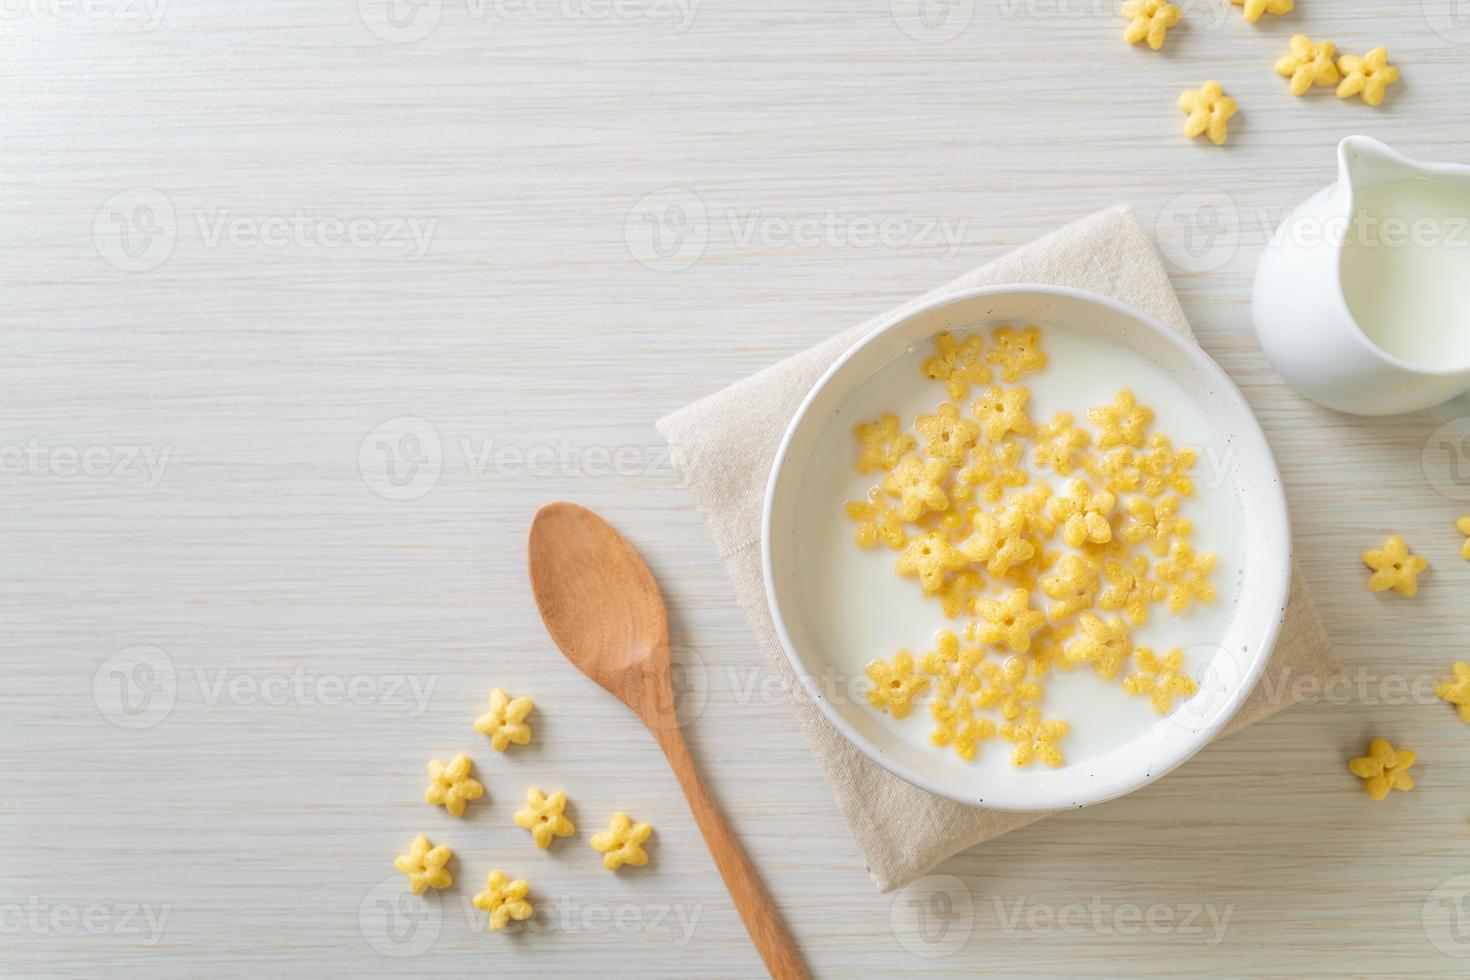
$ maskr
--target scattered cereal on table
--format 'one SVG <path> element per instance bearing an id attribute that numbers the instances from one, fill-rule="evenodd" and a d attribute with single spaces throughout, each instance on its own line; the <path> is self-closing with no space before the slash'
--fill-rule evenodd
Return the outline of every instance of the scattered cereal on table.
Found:
<path id="1" fill-rule="evenodd" d="M 1375 800 L 1383 800 L 1392 789 L 1407 791 L 1413 789 L 1414 783 L 1408 771 L 1416 761 L 1416 754 L 1408 748 L 1395 749 L 1387 740 L 1379 738 L 1371 742 L 1368 755 L 1352 759 L 1349 763 L 1349 770 L 1364 781 L 1364 791 Z"/>
<path id="2" fill-rule="evenodd" d="M 1294 8 L 1294 0 L 1231 0 L 1234 4 L 1243 6 L 1243 14 L 1246 21 L 1253 23 L 1259 20 L 1263 14 L 1283 15 L 1291 12 Z"/>
<path id="3" fill-rule="evenodd" d="M 1467 540 L 1462 543 L 1461 556 L 1470 561 L 1470 514 L 1459 518 L 1456 523 L 1457 529 L 1463 534 L 1467 536 Z"/>
<path id="4" fill-rule="evenodd" d="M 1376 592 L 1392 589 L 1401 596 L 1412 597 L 1417 593 L 1417 576 L 1425 570 L 1428 564 L 1425 558 L 1411 554 L 1401 537 L 1393 535 L 1386 539 L 1383 549 L 1371 549 L 1363 552 L 1362 560 L 1373 572 L 1369 581 L 1370 590 Z"/>
<path id="5" fill-rule="evenodd" d="M 914 661 L 912 655 L 906 651 L 900 651 L 890 662 L 874 659 L 866 665 L 865 672 L 871 683 L 867 696 L 869 703 L 881 709 L 887 709 L 895 719 L 905 718 L 910 712 L 914 698 L 929 687 L 929 678 L 914 674 Z"/>
<path id="6" fill-rule="evenodd" d="M 498 931 L 505 927 L 511 920 L 524 921 L 533 915 L 533 906 L 526 898 L 530 885 L 523 879 L 512 880 L 498 869 L 491 871 L 487 877 L 486 890 L 475 894 L 472 900 L 475 907 L 488 913 L 488 925 L 491 930 Z"/>
<path id="7" fill-rule="evenodd" d="M 408 853 L 400 855 L 395 859 L 394 867 L 408 877 L 411 892 L 416 895 L 423 894 L 428 888 L 441 889 L 451 886 L 453 879 L 446 866 L 453 856 L 452 850 L 446 845 L 433 846 L 427 837 L 419 835 L 412 842 Z"/>
<path id="8" fill-rule="evenodd" d="M 1146 40 L 1151 49 L 1160 50 L 1165 42 L 1167 30 L 1177 25 L 1182 16 L 1179 8 L 1166 0 L 1125 0 L 1121 9 L 1123 16 L 1130 19 L 1123 38 L 1130 45 Z"/>
<path id="9" fill-rule="evenodd" d="M 1238 105 L 1234 99 L 1226 96 L 1218 82 L 1209 80 L 1198 90 L 1187 90 L 1180 95 L 1179 107 L 1189 115 L 1184 128 L 1185 135 L 1191 139 L 1204 133 L 1216 145 L 1223 145 L 1228 137 L 1228 121 L 1238 113 Z M 1139 446 L 1142 442 L 1133 444 Z"/>
<path id="10" fill-rule="evenodd" d="M 1290 89 L 1293 95 L 1302 96 L 1314 86 L 1337 86 L 1340 77 L 1335 61 L 1336 45 L 1330 41 L 1314 42 L 1307 35 L 1297 34 L 1290 39 L 1288 52 L 1275 62 L 1275 70 L 1279 75 L 1290 78 Z"/>
<path id="11" fill-rule="evenodd" d="M 900 422 L 896 415 L 890 413 L 875 421 L 857 424 L 854 431 L 860 446 L 859 458 L 857 464 L 858 471 L 865 474 L 893 469 L 906 454 L 916 447 L 916 440 L 913 436 L 900 430 Z"/>
<path id="12" fill-rule="evenodd" d="M 563 814 L 568 801 L 564 792 L 558 791 L 548 796 L 534 786 L 526 792 L 526 807 L 513 815 L 517 825 L 531 832 L 536 847 L 546 849 L 554 837 L 569 837 L 575 832 L 573 822 Z"/>
<path id="13" fill-rule="evenodd" d="M 1461 720 L 1470 724 L 1470 665 L 1463 661 L 1457 661 L 1452 666 L 1453 679 L 1440 682 L 1435 689 L 1436 696 L 1442 700 L 1455 706 Z"/>
<path id="14" fill-rule="evenodd" d="M 934 338 L 937 354 L 924 362 L 921 369 L 928 378 L 945 383 L 951 398 L 957 401 L 964 398 L 972 385 L 988 384 L 992 379 L 992 370 L 983 362 L 984 340 L 978 333 L 969 335 L 962 341 L 957 340 L 948 331 L 938 333 Z"/>
<path id="15" fill-rule="evenodd" d="M 431 760 L 428 765 L 430 783 L 425 792 L 425 801 L 433 805 L 443 805 L 448 813 L 457 817 L 463 815 L 467 802 L 481 798 L 484 792 L 483 785 L 470 776 L 473 764 L 468 755 L 460 754 L 447 764 L 439 760 Z"/>
<path id="16" fill-rule="evenodd" d="M 1366 104 L 1376 107 L 1382 103 L 1388 86 L 1400 80 L 1400 71 L 1389 63 L 1386 48 L 1377 47 L 1364 56 L 1342 55 L 1337 60 L 1337 68 L 1343 77 L 1335 93 L 1341 98 L 1350 98 L 1355 95 L 1360 95 Z"/>
<path id="17" fill-rule="evenodd" d="M 603 866 L 610 871 L 615 871 L 625 864 L 643 868 L 648 862 L 648 856 L 642 846 L 653 832 L 651 825 L 641 822 L 634 823 L 626 813 L 618 812 L 613 815 L 608 830 L 593 835 L 588 842 L 593 849 L 603 854 Z"/>
<path id="18" fill-rule="evenodd" d="M 528 697 L 511 698 L 503 690 L 496 688 L 489 693 L 489 711 L 476 720 L 474 724 L 475 730 L 490 737 L 492 746 L 496 751 L 505 751 L 509 744 L 525 745 L 531 741 L 531 729 L 526 720 L 533 709 L 533 701 Z"/>
<path id="19" fill-rule="evenodd" d="M 1140 647 L 1135 655 L 1138 672 L 1123 681 L 1123 689 L 1131 694 L 1148 696 L 1157 713 L 1161 715 L 1169 714 L 1174 697 L 1189 698 L 1198 692 L 1197 683 L 1183 671 L 1183 652 L 1177 649 L 1172 650 L 1161 660 L 1148 648 Z"/>

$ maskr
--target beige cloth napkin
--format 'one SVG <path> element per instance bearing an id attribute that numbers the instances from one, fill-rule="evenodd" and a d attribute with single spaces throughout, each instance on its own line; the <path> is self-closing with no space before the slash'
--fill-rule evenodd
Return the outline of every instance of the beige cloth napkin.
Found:
<path id="1" fill-rule="evenodd" d="M 802 687 L 782 651 L 765 601 L 759 546 L 763 492 L 783 433 L 803 398 L 829 366 L 856 341 L 901 311 L 936 297 L 987 284 L 1012 282 L 1066 285 L 1108 295 L 1152 313 L 1187 336 L 1192 334 L 1151 241 L 1125 204 L 1097 213 L 1006 255 L 939 288 L 670 415 L 657 423 L 720 549 L 739 598 L 772 667 L 781 677 L 880 892 L 902 887 L 958 851 L 1040 819 L 1044 814 L 1002 813 L 957 803 L 912 786 L 868 759 L 829 724 Z M 1284 625 L 1265 677 L 1225 731 L 1236 731 L 1293 703 L 1267 694 L 1311 688 L 1281 681 L 1305 677 L 1328 680 L 1342 671 L 1296 568 Z"/>

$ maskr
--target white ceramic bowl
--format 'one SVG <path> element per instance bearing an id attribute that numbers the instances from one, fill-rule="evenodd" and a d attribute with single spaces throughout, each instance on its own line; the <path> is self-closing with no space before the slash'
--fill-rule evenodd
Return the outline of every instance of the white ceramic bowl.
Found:
<path id="1" fill-rule="evenodd" d="M 1280 478 L 1266 440 L 1242 395 L 1226 375 L 1199 347 L 1151 316 L 1118 301 L 1082 291 L 1053 286 L 1013 285 L 981 288 L 942 298 L 903 314 L 869 334 L 834 364 L 801 404 L 781 444 L 768 484 L 763 521 L 763 560 L 768 603 L 784 652 L 829 721 L 867 756 L 910 783 L 961 802 L 1012 811 L 1050 811 L 1093 804 L 1131 792 L 1178 766 L 1211 740 L 1235 713 L 1258 681 L 1278 634 L 1290 587 L 1290 526 Z M 833 677 L 835 666 L 824 659 L 814 638 L 824 624 L 804 621 L 796 515 L 806 465 L 820 441 L 852 437 L 830 424 L 845 401 L 885 365 L 942 330 L 962 330 L 1003 323 L 1043 325 L 1101 335 L 1138 353 L 1190 395 L 1229 453 L 1223 477 L 1244 510 L 1245 543 L 1239 583 L 1218 582 L 1221 603 L 1232 603 L 1225 629 L 1196 677 L 1203 688 L 1187 705 L 1122 744 L 1055 769 L 1034 765 L 1025 769 L 987 770 L 983 777 L 951 753 L 916 747 L 895 734 L 885 719 L 839 685 L 836 693 L 817 679 Z"/>

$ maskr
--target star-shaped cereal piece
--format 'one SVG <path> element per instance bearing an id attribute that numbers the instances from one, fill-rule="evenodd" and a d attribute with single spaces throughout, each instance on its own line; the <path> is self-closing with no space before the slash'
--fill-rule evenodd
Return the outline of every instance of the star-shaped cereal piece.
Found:
<path id="1" fill-rule="evenodd" d="M 922 463 L 917 457 L 908 456 L 901 460 L 895 469 L 884 477 L 881 484 L 883 490 L 890 495 L 899 499 L 899 514 L 904 521 L 914 522 L 927 511 L 943 511 L 949 507 L 949 500 L 942 487 L 949 470 L 949 464 L 942 460 L 929 460 Z"/>
<path id="2" fill-rule="evenodd" d="M 952 495 L 960 499 L 968 499 L 977 489 L 982 500 L 993 503 L 1000 500 L 1006 489 L 1024 486 L 1029 481 L 1029 474 L 1021 464 L 1023 445 L 1017 441 L 1008 441 L 996 446 L 983 442 L 977 443 L 971 450 L 972 462 L 957 473 Z"/>
<path id="3" fill-rule="evenodd" d="M 463 814 L 468 801 L 479 799 L 484 795 L 483 785 L 470 776 L 473 764 L 468 755 L 460 754 L 447 764 L 439 760 L 431 760 L 428 765 L 430 784 L 425 791 L 425 801 L 433 805 L 443 805 L 448 813 L 457 817 Z"/>
<path id="4" fill-rule="evenodd" d="M 1050 624 L 1039 631 L 1033 638 L 1030 652 L 1032 675 L 1038 678 L 1044 677 L 1054 670 L 1060 672 L 1070 672 L 1076 665 L 1065 655 L 1065 646 L 1075 633 L 1076 627 L 1075 622 L 1068 622 L 1064 624 Z"/>
<path id="5" fill-rule="evenodd" d="M 1131 45 L 1146 40 L 1150 49 L 1159 50 L 1164 44 L 1167 30 L 1179 23 L 1182 15 L 1178 7 L 1165 0 L 1124 0 L 1121 13 L 1130 20 L 1124 34 L 1124 40 Z"/>
<path id="6" fill-rule="evenodd" d="M 1025 436 L 1034 432 L 1034 424 L 1024 410 L 1031 392 L 1023 387 L 1001 388 L 992 386 L 985 389 L 972 404 L 972 412 L 982 426 L 987 440 L 992 443 L 998 443 L 1009 433 Z"/>
<path id="7" fill-rule="evenodd" d="M 1385 47 L 1377 47 L 1364 56 L 1341 55 L 1337 60 L 1337 68 L 1343 77 L 1335 93 L 1341 98 L 1348 98 L 1360 94 L 1365 103 L 1376 107 L 1382 103 L 1388 86 L 1400 80 L 1400 71 L 1389 63 Z"/>
<path id="8" fill-rule="evenodd" d="M 962 648 L 956 634 L 948 630 L 941 630 L 936 633 L 935 649 L 920 656 L 918 663 L 918 670 L 933 677 L 935 681 L 934 696 L 941 700 L 947 701 L 962 690 L 973 693 L 979 689 L 979 678 L 975 673 L 975 668 L 984 657 L 984 651 L 973 648 Z"/>
<path id="9" fill-rule="evenodd" d="M 855 427 L 854 433 L 859 445 L 858 472 L 865 474 L 891 470 L 917 444 L 914 436 L 902 431 L 898 417 L 890 412 L 876 421 L 860 423 Z"/>
<path id="10" fill-rule="evenodd" d="M 548 796 L 538 788 L 532 787 L 526 792 L 526 807 L 516 812 L 513 817 L 517 825 L 530 831 L 537 848 L 546 849 L 554 837 L 569 837 L 576 831 L 573 822 L 563 814 L 568 801 L 565 792 L 558 791 Z"/>
<path id="11" fill-rule="evenodd" d="M 896 567 L 899 574 L 905 577 L 918 577 L 925 593 L 935 593 L 943 586 L 946 573 L 964 568 L 968 560 L 964 552 L 952 544 L 943 530 L 933 530 L 911 541 L 897 559 Z"/>
<path id="12" fill-rule="evenodd" d="M 1040 579 L 1041 591 L 1052 601 L 1047 606 L 1047 615 L 1053 623 L 1064 620 L 1093 606 L 1099 587 L 1099 570 L 1096 564 L 1076 555 L 1067 555 L 1062 558 L 1056 573 Z"/>
<path id="13" fill-rule="evenodd" d="M 1212 553 L 1197 553 L 1186 541 L 1175 540 L 1170 557 L 1155 565 L 1155 573 L 1168 589 L 1167 599 L 1169 609 L 1176 614 L 1183 613 L 1191 603 L 1208 604 L 1216 600 L 1216 590 L 1209 580 L 1217 562 L 1216 556 Z"/>
<path id="14" fill-rule="evenodd" d="M 1420 556 L 1410 554 L 1404 541 L 1398 535 L 1393 535 L 1386 539 L 1383 549 L 1371 549 L 1363 552 L 1362 559 L 1373 573 L 1369 581 L 1370 590 L 1376 592 L 1392 589 L 1402 596 L 1411 597 L 1417 593 L 1417 576 L 1427 568 L 1427 560 Z"/>
<path id="15" fill-rule="evenodd" d="M 1163 584 L 1148 578 L 1149 563 L 1145 556 L 1139 555 L 1130 558 L 1105 562 L 1104 574 L 1108 584 L 1099 597 L 1098 606 L 1105 611 L 1123 611 L 1135 627 L 1147 624 L 1150 604 L 1166 599 L 1167 591 Z"/>
<path id="16" fill-rule="evenodd" d="M 1137 460 L 1142 473 L 1142 490 L 1147 497 L 1156 498 L 1169 489 L 1182 497 L 1191 497 L 1194 492 L 1194 485 L 1189 473 L 1197 461 L 1198 455 L 1195 450 L 1184 448 L 1174 451 L 1167 436 L 1157 432 L 1149 440 L 1148 448 Z"/>
<path id="17" fill-rule="evenodd" d="M 1085 458 L 1084 468 L 1089 475 L 1102 486 L 1116 494 L 1132 493 L 1138 490 L 1142 482 L 1143 474 L 1139 462 L 1139 454 L 1130 446 L 1118 446 L 1107 452 L 1089 455 Z"/>
<path id="18" fill-rule="evenodd" d="M 870 491 L 867 501 L 848 501 L 844 507 L 846 515 L 856 523 L 854 538 L 859 547 L 870 550 L 880 542 L 895 550 L 901 550 L 907 542 L 907 532 L 898 510 L 890 504 L 878 487 Z"/>
<path id="19" fill-rule="evenodd" d="M 1190 521 L 1178 516 L 1180 501 L 1175 497 L 1166 497 L 1157 503 L 1140 497 L 1132 497 L 1124 505 L 1130 519 L 1122 527 L 1121 536 L 1132 545 L 1147 544 L 1157 557 L 1166 557 L 1174 539 L 1189 537 L 1194 529 Z"/>
<path id="20" fill-rule="evenodd" d="M 930 711 L 936 725 L 929 733 L 929 741 L 937 747 L 950 746 L 961 759 L 971 762 L 976 756 L 979 742 L 994 737 L 996 730 L 994 722 L 987 718 L 975 718 L 969 698 L 961 697 L 952 702 L 936 699 L 929 702 Z"/>
<path id="21" fill-rule="evenodd" d="M 1139 404 L 1131 389 L 1122 389 L 1110 405 L 1090 409 L 1087 414 L 1088 420 L 1101 431 L 1096 444 L 1100 450 L 1109 450 L 1119 446 L 1128 446 L 1138 450 L 1144 447 L 1147 427 L 1153 422 L 1154 414 L 1149 407 Z"/>
<path id="22" fill-rule="evenodd" d="M 1059 410 L 1051 420 L 1038 428 L 1035 438 L 1036 450 L 1035 455 L 1037 466 L 1050 468 L 1059 475 L 1068 476 L 1084 463 L 1087 451 L 1092 441 L 1089 433 L 1082 429 L 1076 428 L 1071 413 Z"/>
<path id="23" fill-rule="evenodd" d="M 1187 90 L 1180 95 L 1179 107 L 1189 115 L 1184 128 L 1185 135 L 1191 139 L 1205 133 L 1216 146 L 1225 143 L 1228 137 L 1228 121 L 1238 113 L 1238 104 L 1234 99 L 1225 95 L 1219 83 L 1213 80 L 1207 82 L 1198 90 Z M 1139 447 L 1141 442 L 1133 444 Z"/>
<path id="24" fill-rule="evenodd" d="M 1414 783 L 1408 771 L 1416 761 L 1416 755 L 1412 750 L 1405 748 L 1395 749 L 1386 739 L 1377 738 L 1370 743 L 1368 756 L 1351 759 L 1348 766 L 1353 774 L 1364 780 L 1364 790 L 1374 800 L 1383 800 L 1392 789 L 1407 791 L 1413 789 Z"/>
<path id="25" fill-rule="evenodd" d="M 971 448 L 979 438 L 980 427 L 977 422 L 960 416 L 958 407 L 950 403 L 942 403 L 934 414 L 918 416 L 913 427 L 924 440 L 923 450 L 928 456 L 944 460 L 952 466 L 963 466 Z"/>
<path id="26" fill-rule="evenodd" d="M 408 853 L 400 855 L 395 859 L 394 867 L 408 877 L 410 889 L 414 895 L 421 895 L 429 888 L 442 889 L 451 885 L 453 881 L 451 874 L 446 868 L 453 855 L 452 849 L 445 845 L 433 846 L 427 837 L 419 835 L 412 842 Z"/>
<path id="27" fill-rule="evenodd" d="M 960 546 L 965 557 L 974 562 L 984 563 L 987 571 L 993 577 L 1003 577 L 1013 566 L 1031 559 L 1036 553 L 1035 545 L 1027 539 L 1028 523 L 1024 513 L 1015 509 L 1006 509 L 998 516 L 982 511 L 976 512 L 973 522 L 973 533 Z"/>
<path id="28" fill-rule="evenodd" d="M 1047 357 L 1041 346 L 1041 330 L 1037 327 L 1029 327 L 1019 331 L 1007 326 L 996 327 L 992 334 L 993 345 L 986 356 L 988 361 L 999 368 L 1003 381 L 1013 384 L 1026 374 L 1043 371 L 1047 364 Z"/>
<path id="29" fill-rule="evenodd" d="M 1470 725 L 1470 665 L 1463 661 L 1458 661 L 1452 665 L 1453 679 L 1440 682 L 1435 689 L 1436 696 L 1450 704 L 1455 705 L 1460 719 Z"/>
<path id="30" fill-rule="evenodd" d="M 1049 515 L 1061 526 L 1064 541 L 1071 547 L 1080 547 L 1085 543 L 1105 544 L 1113 538 L 1110 517 L 1116 502 L 1115 495 L 1106 491 L 1094 491 L 1085 480 L 1078 478 L 1071 483 L 1067 495 L 1052 498 L 1048 503 Z"/>
<path id="31" fill-rule="evenodd" d="M 915 674 L 913 656 L 905 650 L 896 654 L 890 663 L 876 658 L 865 666 L 865 674 L 872 683 L 866 695 L 870 704 L 880 709 L 886 709 L 896 719 L 904 719 L 911 711 L 913 699 L 929 687 L 929 678 Z"/>
<path id="32" fill-rule="evenodd" d="M 1291 12 L 1294 8 L 1294 0 L 1231 0 L 1234 4 L 1243 6 L 1243 14 L 1246 21 L 1253 23 L 1259 20 L 1263 14 L 1283 15 Z"/>
<path id="33" fill-rule="evenodd" d="M 1463 534 L 1467 536 L 1467 540 L 1462 545 L 1461 553 L 1463 558 L 1470 560 L 1470 514 L 1459 518 L 1456 522 L 1457 529 Z"/>
<path id="34" fill-rule="evenodd" d="M 491 930 L 498 931 L 505 927 L 511 920 L 524 921 L 533 915 L 533 907 L 526 897 L 529 890 L 529 884 L 523 879 L 512 880 L 498 869 L 491 871 L 487 877 L 486 890 L 474 895 L 472 900 L 475 907 L 488 913 L 488 923 Z"/>
<path id="35" fill-rule="evenodd" d="M 930 379 L 945 382 L 950 397 L 957 401 L 965 397 L 971 385 L 988 384 L 992 379 L 992 371 L 983 361 L 984 340 L 980 334 L 970 334 L 960 341 L 947 331 L 935 334 L 934 341 L 937 354 L 927 359 L 922 366 L 923 373 Z"/>
<path id="36" fill-rule="evenodd" d="M 1019 722 L 1007 722 L 1000 727 L 1000 733 L 1003 738 L 1013 743 L 1012 762 L 1016 767 L 1024 767 L 1036 759 L 1053 768 L 1063 765 L 1064 760 L 1057 743 L 1069 733 L 1069 725 L 1063 720 L 1044 721 L 1038 708 L 1034 706 L 1027 706 Z"/>
<path id="37" fill-rule="evenodd" d="M 1336 46 L 1332 41 L 1314 42 L 1306 34 L 1296 34 L 1290 40 L 1288 53 L 1280 57 L 1275 64 L 1277 74 L 1291 79 L 1290 88 L 1293 95 L 1302 96 L 1314 86 L 1335 86 L 1339 81 L 1339 73 L 1335 63 Z"/>
<path id="38" fill-rule="evenodd" d="M 1161 715 L 1169 714 L 1174 697 L 1191 698 L 1198 690 L 1196 682 L 1183 671 L 1183 652 L 1177 649 L 1172 650 L 1160 660 L 1150 648 L 1140 647 L 1137 651 L 1136 658 L 1138 672 L 1123 681 L 1122 687 L 1129 694 L 1148 696 L 1157 713 Z"/>
<path id="39" fill-rule="evenodd" d="M 653 832 L 651 825 L 641 822 L 634 823 L 626 813 L 618 812 L 613 815 L 608 830 L 593 835 L 588 842 L 592 848 L 602 854 L 604 867 L 610 871 L 615 871 L 625 864 L 637 867 L 645 866 L 648 862 L 648 856 L 642 846 Z"/>
<path id="40" fill-rule="evenodd" d="M 1067 644 L 1065 651 L 1067 658 L 1073 663 L 1090 663 L 1098 675 L 1107 680 L 1112 680 L 1132 652 L 1131 637 L 1128 625 L 1120 619 L 1107 620 L 1090 613 L 1083 612 L 1078 619 L 1080 633 Z"/>
<path id="41" fill-rule="evenodd" d="M 531 741 L 531 729 L 526 720 L 533 709 L 533 701 L 528 697 L 511 698 L 502 689 L 496 688 L 489 693 L 489 711 L 477 719 L 474 724 L 475 730 L 490 737 L 492 746 L 496 751 L 505 751 L 509 744 L 525 745 Z"/>
<path id="42" fill-rule="evenodd" d="M 963 568 L 934 594 L 939 598 L 942 610 L 947 618 L 955 619 L 970 610 L 972 597 L 985 586 L 984 577 L 971 570 Z"/>
<path id="43" fill-rule="evenodd" d="M 1025 704 L 1040 701 L 1044 693 L 1042 686 L 1036 679 L 1027 680 L 1028 661 L 1018 657 L 1010 657 L 1002 665 L 989 661 L 982 663 L 979 668 L 981 686 L 974 698 L 976 708 L 996 709 L 1008 721 L 1015 720 L 1020 714 Z"/>
<path id="44" fill-rule="evenodd" d="M 1022 587 L 1010 591 L 1002 600 L 982 599 L 975 602 L 975 612 L 981 619 L 972 625 L 973 641 L 981 644 L 1004 645 L 1018 654 L 1029 651 L 1032 636 L 1047 623 L 1044 614 L 1031 608 L 1028 591 Z"/>

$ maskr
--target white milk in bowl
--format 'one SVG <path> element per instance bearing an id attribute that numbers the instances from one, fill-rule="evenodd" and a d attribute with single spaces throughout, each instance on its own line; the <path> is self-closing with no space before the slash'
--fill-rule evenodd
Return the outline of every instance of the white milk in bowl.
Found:
<path id="1" fill-rule="evenodd" d="M 854 426 L 893 413 L 911 434 L 915 420 L 951 400 L 944 383 L 925 377 L 922 366 L 935 352 L 928 340 L 885 365 L 842 405 L 806 470 L 797 503 L 797 556 L 804 621 L 812 624 L 817 652 L 841 679 L 861 678 L 870 660 L 890 661 L 902 649 L 916 658 L 935 649 L 935 632 L 948 629 L 962 637 L 962 648 L 985 647 L 985 661 L 1001 664 L 1016 656 L 1033 669 L 1031 654 L 964 641 L 964 628 L 977 617 L 967 611 L 952 620 L 915 578 L 900 577 L 895 568 L 900 552 L 881 543 L 864 550 L 854 541 L 855 523 L 843 509 L 846 501 L 863 501 L 884 473 L 860 474 Z M 1130 648 L 1149 647 L 1161 658 L 1175 648 L 1184 652 L 1183 672 L 1196 680 L 1200 698 L 1219 697 L 1220 680 L 1205 677 L 1230 621 L 1244 562 L 1245 515 L 1227 475 L 1230 462 L 1229 440 L 1213 430 L 1188 393 L 1134 350 L 1100 336 L 1041 326 L 1041 341 L 1049 366 L 1009 384 L 996 375 L 994 386 L 1029 388 L 1028 416 L 1039 427 L 1060 411 L 1069 411 L 1097 448 L 1098 428 L 1087 420 L 1088 409 L 1109 405 L 1125 387 L 1156 415 L 1147 432 L 1167 434 L 1175 450 L 1190 448 L 1199 455 L 1190 472 L 1194 494 L 1180 498 L 1180 515 L 1194 525 L 1186 540 L 1198 553 L 1214 553 L 1217 563 L 1209 579 L 1219 595 L 1176 616 L 1165 601 L 1151 602 L 1146 626 L 1130 626 Z M 1138 658 L 1131 654 L 1113 680 L 1105 680 L 1087 663 L 1041 676 L 1043 693 L 1034 703 L 1044 720 L 1064 719 L 1070 730 L 1058 743 L 1067 766 L 1076 766 L 1137 738 L 1153 725 L 1173 723 L 1156 711 L 1148 695 L 1125 692 L 1123 680 L 1139 672 Z M 1013 743 L 998 735 L 980 740 L 974 760 L 961 759 L 950 747 L 933 746 L 929 733 L 937 726 L 928 703 L 936 684 L 932 679 L 906 718 L 898 719 L 862 701 L 865 682 L 845 684 L 861 711 L 872 711 L 887 729 L 916 748 L 976 775 L 1013 771 Z M 1033 439 L 1027 439 L 1023 465 L 1030 475 L 1025 491 L 1044 483 L 1059 497 L 1078 476 L 1102 490 L 1100 479 L 1079 469 L 1066 477 L 1037 465 Z M 1111 519 L 1114 538 L 1121 538 L 1129 499 L 1146 497 L 1142 489 L 1119 493 Z M 984 576 L 979 597 L 999 599 L 1018 584 Z M 1147 555 L 1150 581 L 1158 581 L 1159 558 L 1145 542 L 1128 555 Z M 974 418 L 970 406 L 987 385 L 977 385 L 957 402 L 965 418 Z M 1065 544 L 1060 531 L 1045 547 L 1059 555 L 1081 553 Z M 1101 610 L 1095 603 L 1090 611 L 1106 620 L 1128 622 L 1125 612 Z M 1001 711 L 976 709 L 999 729 L 1006 722 Z M 1036 587 L 1030 596 L 1033 608 L 1045 610 L 1050 600 Z M 1187 696 L 1173 699 L 1171 711 L 1189 711 Z M 1005 505 L 976 499 L 985 511 L 996 513 Z M 924 533 L 909 526 L 910 541 Z M 1094 553 L 1100 573 L 1107 561 Z M 1154 501 L 1178 494 L 1168 490 Z"/>
<path id="2" fill-rule="evenodd" d="M 1353 220 L 1343 244 L 1340 267 L 1343 290 L 1353 317 L 1368 337 L 1384 351 L 1415 366 L 1433 369 L 1458 369 L 1470 364 L 1470 185 L 1431 178 L 1409 178 L 1370 184 L 1357 190 Z"/>

